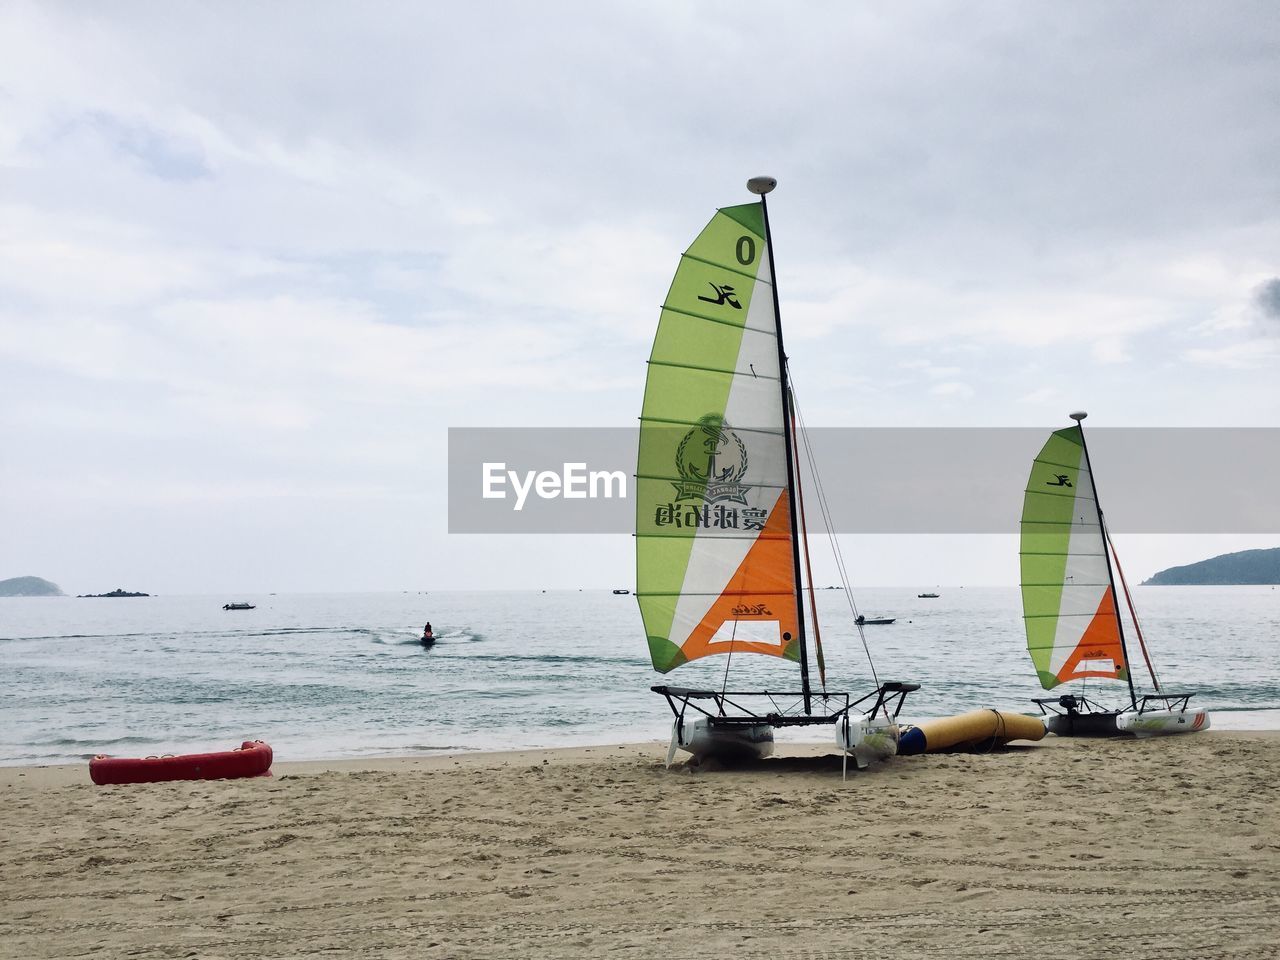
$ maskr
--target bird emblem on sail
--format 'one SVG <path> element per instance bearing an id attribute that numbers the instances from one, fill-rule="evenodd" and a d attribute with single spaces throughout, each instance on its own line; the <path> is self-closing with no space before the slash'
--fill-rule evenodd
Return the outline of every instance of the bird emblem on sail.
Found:
<path id="1" fill-rule="evenodd" d="M 742 439 L 721 415 L 709 414 L 699 418 L 697 425 L 687 432 L 677 448 L 675 465 L 682 479 L 671 483 L 675 486 L 677 500 L 701 500 L 709 504 L 725 501 L 747 505 L 746 486 L 741 481 L 746 472 L 748 461 L 747 449 Z"/>

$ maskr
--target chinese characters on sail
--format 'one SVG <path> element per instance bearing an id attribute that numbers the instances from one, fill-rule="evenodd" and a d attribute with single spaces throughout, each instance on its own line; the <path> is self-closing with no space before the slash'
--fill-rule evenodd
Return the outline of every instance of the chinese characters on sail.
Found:
<path id="1" fill-rule="evenodd" d="M 656 507 L 654 524 L 659 527 L 752 530 L 763 530 L 767 517 L 767 511 L 759 508 L 743 508 L 729 507 L 723 504 L 710 505 L 704 504 L 687 504 L 670 502 Z"/>

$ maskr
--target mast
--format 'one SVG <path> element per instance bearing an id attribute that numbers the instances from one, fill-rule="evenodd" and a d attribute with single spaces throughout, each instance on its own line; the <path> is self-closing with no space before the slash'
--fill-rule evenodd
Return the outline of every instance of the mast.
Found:
<path id="1" fill-rule="evenodd" d="M 1087 412 L 1079 411 L 1068 415 L 1077 423 L 1085 459 L 1085 465 L 1089 472 L 1093 489 L 1096 508 L 1112 596 L 1113 606 L 1121 648 L 1124 656 L 1126 677 L 1131 697 L 1131 704 L 1137 705 L 1137 698 L 1133 682 L 1129 656 L 1126 644 L 1122 619 L 1120 615 L 1109 546 L 1109 537 L 1099 499 L 1096 478 L 1093 472 L 1083 429 L 1082 422 L 1087 416 Z"/>
<path id="2" fill-rule="evenodd" d="M 821 641 L 820 626 L 816 606 L 816 597 L 812 571 L 803 496 L 802 470 L 797 469 L 796 480 L 796 488 L 799 512 L 800 525 L 804 538 L 804 564 L 808 587 L 811 614 L 813 622 L 815 653 L 821 687 L 825 696 L 826 690 L 826 682 L 825 663 Z M 795 452 L 795 460 L 798 468 L 800 462 L 798 447 Z M 797 431 L 793 416 L 792 428 L 794 437 Z"/>
<path id="3" fill-rule="evenodd" d="M 766 243 L 768 250 L 772 293 L 777 331 L 777 341 L 787 474 L 788 509 L 790 522 L 796 599 L 798 637 L 804 710 L 806 715 L 811 713 L 811 693 L 806 638 L 798 524 L 798 507 L 795 496 L 796 486 L 793 458 L 793 433 L 791 423 L 791 407 L 786 358 L 783 342 L 775 262 L 765 195 L 776 187 L 778 181 L 771 177 L 753 177 L 746 184 L 750 191 L 760 196 Z"/>

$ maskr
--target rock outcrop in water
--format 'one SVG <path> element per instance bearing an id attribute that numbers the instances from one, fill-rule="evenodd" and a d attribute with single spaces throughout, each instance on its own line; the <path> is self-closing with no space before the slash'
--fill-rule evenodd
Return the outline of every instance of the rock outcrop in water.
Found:
<path id="1" fill-rule="evenodd" d="M 38 577 L 30 576 L 25 576 L 0 580 L 0 597 L 34 597 L 65 596 L 58 585 Z"/>
<path id="2" fill-rule="evenodd" d="M 93 595 L 78 595 L 78 598 L 120 598 L 149 597 L 149 594 L 142 592 L 134 592 L 126 591 L 121 588 L 103 594 Z"/>
<path id="3" fill-rule="evenodd" d="M 1174 567 L 1158 572 L 1142 583 L 1146 585 L 1215 585 L 1280 584 L 1280 547 L 1276 548 L 1248 550 L 1223 555 L 1188 565 Z"/>

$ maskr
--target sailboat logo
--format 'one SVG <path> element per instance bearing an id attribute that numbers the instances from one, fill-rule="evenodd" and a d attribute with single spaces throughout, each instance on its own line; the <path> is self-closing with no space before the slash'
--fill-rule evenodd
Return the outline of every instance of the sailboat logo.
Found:
<path id="1" fill-rule="evenodd" d="M 742 310 L 742 304 L 737 300 L 735 286 L 728 284 L 718 285 L 708 281 L 708 285 L 712 288 L 715 297 L 700 296 L 696 299 L 719 306 L 727 305 L 737 310 Z"/>
<path id="2" fill-rule="evenodd" d="M 677 448 L 675 464 L 682 480 L 673 482 L 677 500 L 702 500 L 709 504 L 724 501 L 746 504 L 746 485 L 740 482 L 747 469 L 748 457 L 745 443 L 722 416 L 711 414 L 699 418 L 697 425 L 686 434 Z"/>
<path id="3" fill-rule="evenodd" d="M 1069 478 L 1069 474 L 1055 474 L 1055 480 L 1050 481 L 1046 481 L 1046 485 L 1055 486 L 1067 487 L 1069 488 L 1073 486 Z"/>

